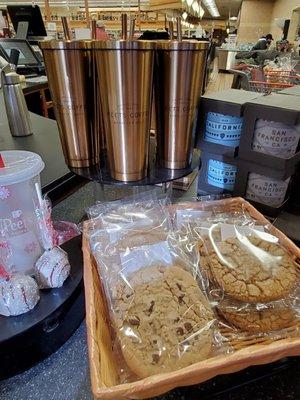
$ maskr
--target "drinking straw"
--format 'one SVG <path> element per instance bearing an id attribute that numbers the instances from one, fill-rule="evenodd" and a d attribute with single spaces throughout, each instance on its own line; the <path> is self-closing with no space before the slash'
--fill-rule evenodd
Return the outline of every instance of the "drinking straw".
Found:
<path id="1" fill-rule="evenodd" d="M 92 32 L 91 30 L 92 34 L 91 37 L 94 41 L 96 38 L 96 27 L 97 29 L 96 21 L 94 18 L 92 21 Z"/>
<path id="2" fill-rule="evenodd" d="M 122 39 L 126 40 L 127 38 L 127 14 L 123 13 L 121 15 L 121 20 L 122 26 L 121 24 L 122 32 Z"/>
<path id="3" fill-rule="evenodd" d="M 68 24 L 67 18 L 64 16 L 62 17 L 61 18 L 62 23 L 65 39 L 67 40 L 71 40 L 71 35 Z"/>
<path id="4" fill-rule="evenodd" d="M 133 16 L 130 20 L 129 38 L 132 40 L 134 38 L 135 26 L 135 21 L 136 21 L 134 17 Z"/>
<path id="5" fill-rule="evenodd" d="M 173 40 L 174 38 L 174 28 L 173 21 L 169 21 L 169 31 L 170 39 Z"/>

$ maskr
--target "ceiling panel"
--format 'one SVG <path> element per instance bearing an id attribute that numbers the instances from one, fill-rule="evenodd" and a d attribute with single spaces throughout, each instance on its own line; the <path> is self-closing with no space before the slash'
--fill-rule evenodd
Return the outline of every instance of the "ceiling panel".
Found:
<path id="1" fill-rule="evenodd" d="M 104 7 L 106 8 L 117 7 L 121 8 L 122 7 L 134 6 L 135 8 L 138 4 L 137 0 L 128 1 L 130 0 L 89 0 L 89 7 Z M 64 6 L 80 6 L 84 7 L 84 0 L 49 0 L 50 7 L 56 5 Z M 36 4 L 44 6 L 45 2 L 44 0 L 29 1 L 19 0 L 0 0 L 1 6 L 9 4 Z M 141 0 L 141 6 L 149 4 L 149 0 Z"/>
<path id="2" fill-rule="evenodd" d="M 237 16 L 242 2 L 242 0 L 215 0 L 218 8 L 221 15 L 220 19 L 228 19 L 229 11 L 232 16 Z M 90 7 L 126 7 L 130 6 L 137 7 L 138 1 L 136 0 L 89 0 Z M 49 0 L 50 6 L 80 6 L 84 7 L 84 0 Z M 32 4 L 32 1 L 12 0 L 0 0 L 0 7 L 2 8 L 9 4 Z M 45 3 L 44 0 L 37 0 L 33 3 L 44 6 Z M 149 0 L 140 0 L 142 7 L 149 4 Z M 212 18 L 206 9 L 205 11 L 204 18 Z"/>
<path id="3" fill-rule="evenodd" d="M 229 13 L 229 11 L 231 16 L 236 16 L 237 18 L 242 2 L 242 0 L 215 0 L 220 14 L 221 15 L 220 19 L 228 19 Z M 204 18 L 211 18 L 211 15 L 206 11 L 204 15 Z"/>

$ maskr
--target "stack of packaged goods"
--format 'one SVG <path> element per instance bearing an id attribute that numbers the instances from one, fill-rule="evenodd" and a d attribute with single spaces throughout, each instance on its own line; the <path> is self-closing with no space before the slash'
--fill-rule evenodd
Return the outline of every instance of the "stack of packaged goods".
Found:
<path id="1" fill-rule="evenodd" d="M 300 106 L 295 99 L 296 95 L 272 94 L 264 96 L 258 93 L 242 91 L 232 89 L 223 92 L 213 93 L 202 98 L 202 112 L 199 119 L 198 130 L 200 137 L 198 141 L 198 146 L 202 151 L 202 163 L 199 175 L 198 194 L 202 195 L 209 193 L 219 194 L 227 193 L 244 197 L 251 202 L 264 213 L 272 217 L 278 215 L 289 198 L 292 178 L 296 172 L 300 159 L 299 145 L 300 133 Z"/>

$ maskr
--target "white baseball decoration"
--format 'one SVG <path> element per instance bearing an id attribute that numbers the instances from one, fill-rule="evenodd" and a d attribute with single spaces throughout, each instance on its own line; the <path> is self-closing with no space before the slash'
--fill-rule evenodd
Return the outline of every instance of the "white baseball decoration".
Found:
<path id="1" fill-rule="evenodd" d="M 52 288 L 58 288 L 62 286 L 64 282 L 70 274 L 70 266 L 67 253 L 58 247 L 55 247 L 50 250 L 46 250 L 38 260 L 35 265 L 35 277 L 41 289 Z"/>
<path id="2" fill-rule="evenodd" d="M 40 299 L 39 290 L 38 286 L 36 282 L 32 277 L 21 274 L 14 274 L 6 278 L 0 279 L 0 314 L 6 316 L 16 316 L 27 312 L 33 309 L 36 305 Z"/>

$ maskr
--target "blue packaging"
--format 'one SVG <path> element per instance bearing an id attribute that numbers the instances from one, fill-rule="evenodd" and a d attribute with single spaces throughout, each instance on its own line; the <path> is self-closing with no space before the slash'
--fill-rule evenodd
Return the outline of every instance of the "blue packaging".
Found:
<path id="1" fill-rule="evenodd" d="M 243 118 L 239 117 L 221 114 L 220 113 L 208 112 L 206 118 L 204 138 L 206 141 L 230 147 L 238 147 L 240 142 L 241 132 L 242 130 Z"/>
<path id="2" fill-rule="evenodd" d="M 236 179 L 237 170 L 236 166 L 219 161 L 211 159 L 210 158 L 208 162 L 207 175 L 207 180 L 208 184 L 212 186 L 221 188 L 229 191 L 233 191 Z"/>

